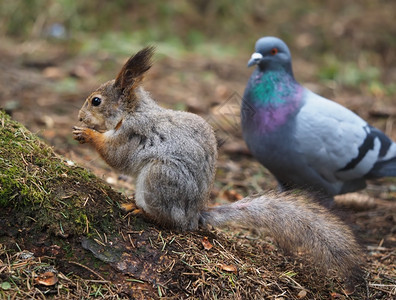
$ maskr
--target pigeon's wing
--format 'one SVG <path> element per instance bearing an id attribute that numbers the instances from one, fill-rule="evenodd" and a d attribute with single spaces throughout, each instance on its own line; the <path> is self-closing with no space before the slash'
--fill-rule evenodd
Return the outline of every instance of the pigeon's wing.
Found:
<path id="1" fill-rule="evenodd" d="M 387 159 L 396 155 L 396 145 L 380 131 L 372 127 L 365 121 L 348 109 L 332 101 L 326 99 L 306 90 L 305 99 L 305 103 L 296 117 L 295 137 L 298 142 L 296 148 L 306 160 L 305 163 L 315 170 L 325 179 L 330 182 L 351 180 L 363 177 L 374 167 L 377 161 Z"/>

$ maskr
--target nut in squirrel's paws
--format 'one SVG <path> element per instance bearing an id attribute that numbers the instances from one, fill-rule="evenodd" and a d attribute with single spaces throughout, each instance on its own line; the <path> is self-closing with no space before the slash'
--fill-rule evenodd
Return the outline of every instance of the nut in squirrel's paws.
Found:
<path id="1" fill-rule="evenodd" d="M 88 128 L 84 128 L 75 126 L 74 125 L 73 130 L 74 139 L 78 141 L 80 144 L 87 143 L 89 138 L 89 131 L 91 131 L 92 130 Z"/>

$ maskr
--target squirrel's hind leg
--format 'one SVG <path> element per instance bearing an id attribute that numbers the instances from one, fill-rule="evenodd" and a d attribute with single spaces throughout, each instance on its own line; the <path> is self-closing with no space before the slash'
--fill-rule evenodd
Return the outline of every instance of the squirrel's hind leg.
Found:
<path id="1" fill-rule="evenodd" d="M 202 195 L 199 191 L 195 182 L 194 178 L 188 176 L 188 174 L 182 174 L 177 166 L 158 161 L 146 165 L 138 175 L 136 183 L 136 192 L 135 196 L 137 206 L 144 210 L 155 222 L 167 227 L 181 231 L 196 230 L 198 227 L 199 211 L 205 199 L 201 199 Z"/>

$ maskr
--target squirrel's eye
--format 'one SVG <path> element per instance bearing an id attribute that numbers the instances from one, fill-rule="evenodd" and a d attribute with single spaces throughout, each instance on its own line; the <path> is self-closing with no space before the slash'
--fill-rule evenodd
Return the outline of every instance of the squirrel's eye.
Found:
<path id="1" fill-rule="evenodd" d="M 101 103 L 101 99 L 98 97 L 94 97 L 91 101 L 92 105 L 95 106 L 99 106 Z"/>
<path id="2" fill-rule="evenodd" d="M 273 50 L 272 48 L 270 52 L 271 54 L 272 55 L 276 55 L 278 53 L 278 49 L 277 48 L 273 48 Z"/>

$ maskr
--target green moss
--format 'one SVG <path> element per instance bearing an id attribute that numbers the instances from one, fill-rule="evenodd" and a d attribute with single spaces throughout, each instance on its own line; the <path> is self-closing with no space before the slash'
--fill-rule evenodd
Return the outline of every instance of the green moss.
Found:
<path id="1" fill-rule="evenodd" d="M 0 113 L 0 207 L 10 209 L 21 213 L 21 219 L 16 222 L 26 224 L 27 219 L 34 220 L 35 228 L 40 231 L 44 228 L 53 233 L 62 235 L 79 234 L 86 234 L 94 232 L 96 227 L 109 232 L 115 231 L 114 217 L 120 213 L 117 203 L 122 200 L 121 195 L 113 191 L 110 187 L 86 170 L 77 166 L 71 166 L 65 159 L 54 153 L 53 149 L 46 145 L 38 138 L 21 125 L 13 120 L 1 110 Z"/>

